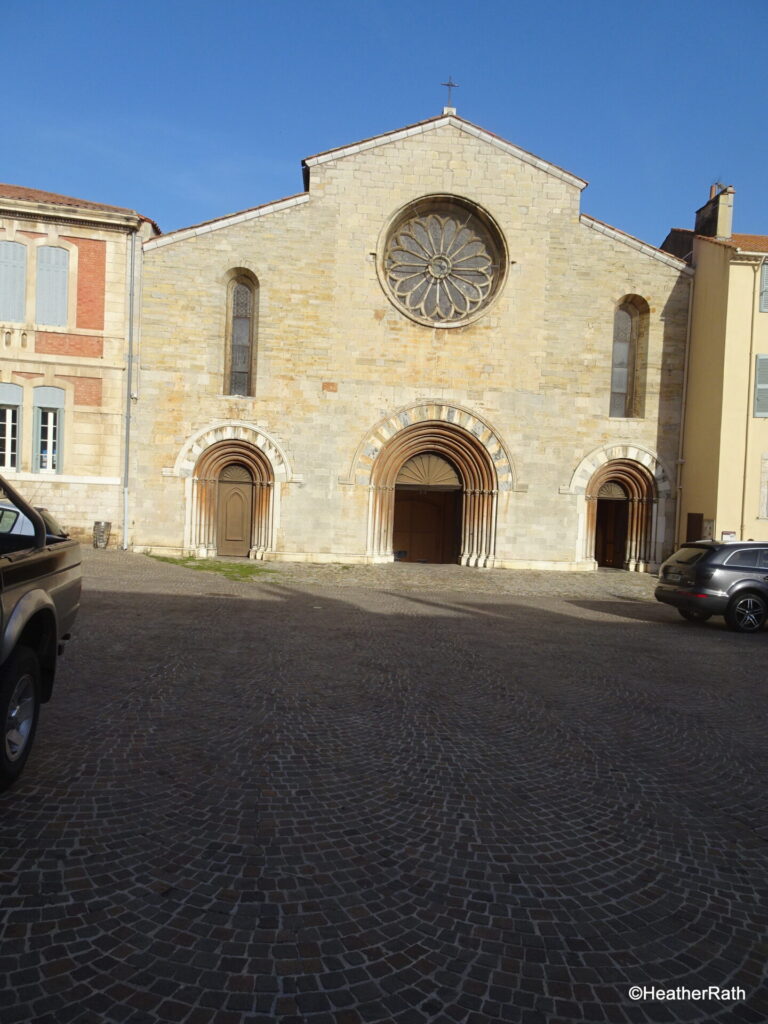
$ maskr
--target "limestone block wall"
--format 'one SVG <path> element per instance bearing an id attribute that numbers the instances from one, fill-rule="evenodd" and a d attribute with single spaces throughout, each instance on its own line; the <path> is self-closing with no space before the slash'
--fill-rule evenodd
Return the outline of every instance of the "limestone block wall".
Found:
<path id="1" fill-rule="evenodd" d="M 149 242 L 145 249 L 141 358 L 133 473 L 142 486 L 132 495 L 133 541 L 137 547 L 176 550 L 184 547 L 186 485 L 175 464 L 188 438 L 213 423 L 247 422 L 281 445 L 290 466 L 290 479 L 280 484 L 280 513 L 272 556 L 294 558 L 365 559 L 370 497 L 366 483 L 350 479 L 357 448 L 376 422 L 426 402 L 473 411 L 501 437 L 514 465 L 514 487 L 499 494 L 496 539 L 497 565 L 580 565 L 580 495 L 569 488 L 576 466 L 595 449 L 632 445 L 651 453 L 675 477 L 689 282 L 682 263 L 579 215 L 581 183 L 565 172 L 521 158 L 449 122 L 428 130 L 310 162 L 310 192 L 286 203 Z M 403 206 L 425 195 L 459 196 L 489 213 L 505 238 L 509 263 L 505 284 L 485 314 L 465 326 L 436 328 L 418 324 L 394 307 L 380 281 L 377 265 L 388 224 Z M 650 309 L 644 373 L 644 417 L 617 420 L 608 417 L 614 310 L 624 295 L 642 295 Z M 223 396 L 228 275 L 237 267 L 250 271 L 260 283 L 255 393 L 247 399 Z"/>

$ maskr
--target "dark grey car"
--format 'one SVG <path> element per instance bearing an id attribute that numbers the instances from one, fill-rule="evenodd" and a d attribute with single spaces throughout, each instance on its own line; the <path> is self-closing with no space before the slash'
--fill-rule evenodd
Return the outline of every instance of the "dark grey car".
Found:
<path id="1" fill-rule="evenodd" d="M 736 542 L 696 541 L 685 544 L 661 565 L 655 596 L 657 600 L 674 606 L 683 617 L 692 621 L 705 621 L 713 615 L 723 615 L 729 627 L 739 632 L 754 633 L 762 629 L 768 617 L 768 543 L 754 542 Z"/>

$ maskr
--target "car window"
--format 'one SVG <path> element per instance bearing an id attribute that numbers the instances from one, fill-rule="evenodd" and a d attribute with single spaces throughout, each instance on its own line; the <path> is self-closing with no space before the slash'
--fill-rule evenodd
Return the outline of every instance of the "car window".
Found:
<path id="1" fill-rule="evenodd" d="M 685 564 L 693 564 L 703 557 L 708 549 L 696 547 L 682 547 L 673 557 L 675 562 Z"/>
<path id="2" fill-rule="evenodd" d="M 16 510 L 4 508 L 0 509 L 0 533 L 10 533 L 18 518 L 19 514 Z"/>
<path id="3" fill-rule="evenodd" d="M 53 536 L 66 536 L 66 532 L 51 513 L 47 509 L 37 509 L 44 521 L 47 533 Z"/>
<path id="4" fill-rule="evenodd" d="M 758 567 L 761 549 L 749 548 L 751 549 L 737 549 L 730 553 L 726 559 L 724 564 L 731 566 L 748 567 Z"/>
<path id="5" fill-rule="evenodd" d="M 764 548 L 759 550 L 759 560 L 758 564 L 760 568 L 768 568 L 768 548 Z"/>

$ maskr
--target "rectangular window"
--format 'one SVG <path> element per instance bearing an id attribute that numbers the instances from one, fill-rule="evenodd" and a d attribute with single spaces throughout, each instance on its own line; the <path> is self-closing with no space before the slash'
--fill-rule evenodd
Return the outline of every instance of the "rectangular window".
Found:
<path id="1" fill-rule="evenodd" d="M 38 249 L 36 304 L 36 323 L 53 326 L 66 326 L 68 317 L 68 287 L 69 253 L 66 249 L 50 246 L 43 246 Z"/>
<path id="2" fill-rule="evenodd" d="M 36 469 L 40 472 L 54 473 L 58 471 L 59 433 L 59 409 L 38 408 L 38 430 L 36 458 Z"/>
<path id="3" fill-rule="evenodd" d="M 754 417 L 768 417 L 768 355 L 756 355 L 755 380 L 754 413 Z"/>
<path id="4" fill-rule="evenodd" d="M 760 294 L 760 303 L 759 308 L 761 312 L 768 312 L 768 263 L 763 262 L 761 269 Z"/>
<path id="5" fill-rule="evenodd" d="M 19 411 L 18 407 L 0 406 L 0 469 L 18 469 L 18 439 Z"/>

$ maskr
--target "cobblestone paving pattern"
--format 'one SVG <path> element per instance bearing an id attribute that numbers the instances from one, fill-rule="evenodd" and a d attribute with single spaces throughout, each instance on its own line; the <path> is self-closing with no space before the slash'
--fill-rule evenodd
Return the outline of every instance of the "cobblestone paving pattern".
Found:
<path id="1" fill-rule="evenodd" d="M 187 1024 L 368 1024 L 724 1022 L 763 1024 L 768 1020 L 767 635 L 733 636 L 718 622 L 690 625 L 652 600 L 653 579 L 622 573 L 573 574 L 479 571 L 450 566 L 324 567 L 282 564 L 255 582 L 237 582 L 130 554 L 87 551 L 82 614 L 22 781 L 0 799 L 0 1021 L 48 1024 L 175 1021 Z M 629 985 L 744 987 L 744 1001 L 630 1001 Z"/>

